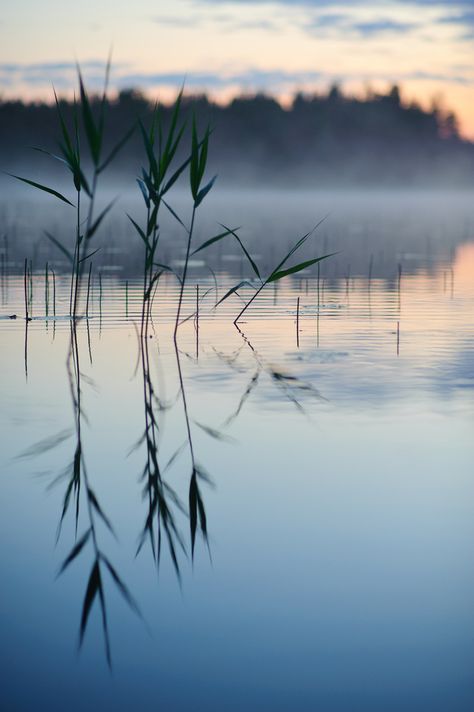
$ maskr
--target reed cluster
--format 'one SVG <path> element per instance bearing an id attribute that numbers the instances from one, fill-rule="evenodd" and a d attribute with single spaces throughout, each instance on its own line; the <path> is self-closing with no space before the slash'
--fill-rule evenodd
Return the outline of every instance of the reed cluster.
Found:
<path id="1" fill-rule="evenodd" d="M 143 433 L 137 445 L 145 450 L 145 464 L 140 474 L 146 506 L 145 521 L 139 536 L 137 554 L 148 539 L 156 564 L 160 561 L 163 536 L 178 577 L 180 573 L 179 551 L 186 555 L 187 547 L 178 525 L 178 516 L 183 515 L 189 520 L 190 557 L 194 557 L 197 535 L 201 535 L 209 550 L 207 517 L 202 487 L 210 479 L 197 457 L 193 431 L 196 425 L 213 437 L 221 437 L 218 432 L 192 419 L 179 348 L 179 326 L 190 317 L 182 318 L 183 300 L 187 286 L 190 258 L 213 247 L 222 240 L 236 240 L 253 278 L 240 281 L 219 299 L 216 282 L 216 307 L 233 295 L 242 296 L 244 286 L 253 292 L 234 319 L 235 327 L 266 286 L 318 264 L 330 255 L 325 255 L 287 266 L 291 259 L 314 233 L 319 223 L 297 240 L 270 272 L 264 275 L 239 235 L 239 229 L 221 224 L 217 234 L 195 247 L 195 233 L 200 207 L 216 181 L 216 176 L 207 176 L 209 147 L 212 131 L 210 125 L 199 131 L 195 117 L 184 116 L 182 88 L 177 97 L 169 122 L 165 126 L 160 106 L 156 106 L 148 126 L 139 119 L 106 155 L 104 149 L 107 132 L 107 94 L 111 61 L 107 65 L 103 91 L 99 101 L 91 101 L 78 67 L 78 98 L 74 105 L 72 126 L 68 126 L 55 93 L 60 138 L 57 154 L 36 148 L 64 166 L 70 177 L 70 191 L 62 191 L 22 176 L 15 178 L 65 204 L 75 212 L 70 222 L 75 235 L 74 248 L 71 252 L 59 235 L 46 234 L 71 265 L 69 292 L 70 341 L 68 369 L 75 424 L 75 441 L 72 462 L 59 479 L 66 482 L 59 529 L 70 508 L 74 510 L 76 541 L 60 569 L 61 574 L 80 555 L 88 549 L 93 556 L 84 596 L 80 627 L 81 644 L 93 604 L 97 600 L 101 612 L 107 660 L 111 659 L 104 579 L 108 576 L 135 612 L 139 613 L 138 606 L 101 545 L 99 524 L 113 533 L 113 527 L 94 491 L 86 463 L 82 433 L 84 415 L 80 349 L 77 334 L 77 323 L 84 318 L 88 326 L 92 276 L 92 258 L 99 248 L 94 246 L 94 238 L 116 201 L 109 202 L 99 213 L 97 207 L 101 176 L 136 130 L 142 135 L 143 167 L 135 180 L 143 200 L 143 214 L 128 217 L 133 230 L 143 245 L 143 283 L 139 337 L 144 409 Z M 188 502 L 185 506 L 166 478 L 167 466 L 162 467 L 159 434 L 159 413 L 163 406 L 159 401 L 151 376 L 149 340 L 155 294 L 160 278 L 165 273 L 173 273 L 179 284 L 173 335 L 180 398 L 183 409 L 185 441 L 172 459 L 185 449 L 190 460 Z M 180 272 L 164 262 L 160 254 L 161 218 L 163 211 L 170 213 L 182 232 L 185 258 Z M 263 370 L 267 370 L 278 387 L 291 394 L 293 384 L 287 375 L 268 369 L 248 341 L 257 361 L 257 370 L 230 421 L 237 416 Z M 189 182 L 189 216 L 179 215 L 173 206 L 173 190 L 187 178 Z M 50 264 L 45 265 L 45 300 L 47 317 L 51 306 L 56 318 L 56 290 L 55 273 Z M 33 299 L 32 263 L 25 260 L 24 283 L 26 324 L 31 318 Z M 194 315 L 196 330 L 196 355 L 199 355 L 199 307 L 201 298 L 198 286 Z M 85 510 L 86 527 L 78 534 L 82 504 Z M 84 274 L 88 276 L 84 306 Z M 126 310 L 128 314 L 128 282 L 126 288 Z"/>

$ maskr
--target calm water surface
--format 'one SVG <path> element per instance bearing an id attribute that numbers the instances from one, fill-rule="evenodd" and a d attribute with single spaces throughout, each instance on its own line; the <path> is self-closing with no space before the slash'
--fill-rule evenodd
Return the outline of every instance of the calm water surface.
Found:
<path id="1" fill-rule="evenodd" d="M 149 362 L 146 374 L 139 357 L 140 281 L 112 276 L 95 281 L 88 320 L 79 323 L 83 455 L 90 484 L 118 536 L 116 540 L 101 520 L 96 524 L 100 545 L 139 603 L 146 624 L 133 614 L 108 576 L 104 581 L 114 672 L 107 668 L 99 608 L 95 600 L 81 653 L 76 653 L 82 604 L 93 559 L 89 545 L 56 581 L 56 573 L 75 542 L 74 512 L 68 511 L 58 544 L 54 545 L 68 479 L 55 480 L 72 462 L 76 445 L 75 412 L 67 366 L 71 327 L 67 318 L 67 279 L 58 275 L 56 318 L 45 318 L 43 274 L 33 277 L 33 318 L 25 335 L 22 278 L 11 275 L 2 283 L 2 316 L 0 330 L 2 365 L 0 380 L 1 475 L 0 708 L 6 710 L 268 710 L 465 712 L 474 708 L 474 328 L 474 244 L 466 240 L 435 260 L 420 259 L 412 269 L 384 277 L 353 273 L 317 280 L 314 273 L 267 288 L 237 329 L 231 323 L 241 304 L 236 296 L 215 310 L 214 280 L 207 274 L 192 270 L 184 316 L 194 313 L 197 281 L 201 297 L 198 335 L 192 318 L 180 327 L 179 347 L 196 460 L 209 479 L 198 482 L 207 517 L 210 555 L 202 536 L 197 536 L 194 563 L 180 554 L 181 588 L 164 541 L 158 573 L 148 541 L 134 557 L 149 506 L 140 479 L 146 461 L 144 375 L 153 386 L 159 460 L 165 479 L 187 506 L 191 468 L 172 332 L 177 290 L 172 278 L 163 278 L 157 291 L 148 343 Z M 176 509 L 177 522 L 189 553 L 189 521 Z M 87 529 L 87 512 L 81 506 L 77 536 Z M 220 295 L 232 279 L 222 273 Z"/>

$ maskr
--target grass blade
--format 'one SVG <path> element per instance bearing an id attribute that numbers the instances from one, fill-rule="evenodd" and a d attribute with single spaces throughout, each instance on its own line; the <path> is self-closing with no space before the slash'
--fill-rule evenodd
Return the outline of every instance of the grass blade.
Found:
<path id="1" fill-rule="evenodd" d="M 104 218 L 111 209 L 116 202 L 118 198 L 114 198 L 104 209 L 100 214 L 92 225 L 86 236 L 89 240 L 91 238 L 98 228 Z"/>
<path id="2" fill-rule="evenodd" d="M 62 574 L 69 565 L 80 553 L 84 547 L 88 540 L 93 529 L 89 528 L 80 539 L 73 548 L 67 557 L 64 561 L 58 573 L 58 576 Z"/>
<path id="3" fill-rule="evenodd" d="M 207 185 L 198 192 L 195 202 L 195 206 L 198 207 L 209 192 L 212 188 L 217 178 L 216 174 L 207 184 Z"/>
<path id="4" fill-rule="evenodd" d="M 194 558 L 194 551 L 197 526 L 198 506 L 198 489 L 196 475 L 194 470 L 190 480 L 189 497 L 189 512 L 190 522 L 191 544 L 191 550 L 192 558 Z"/>
<path id="5" fill-rule="evenodd" d="M 131 137 L 135 131 L 136 127 L 135 124 L 115 146 L 112 150 L 109 155 L 102 163 L 98 169 L 98 173 L 101 173 L 114 159 Z"/>
<path id="6" fill-rule="evenodd" d="M 144 242 L 147 247 L 149 247 L 148 239 L 147 238 L 144 232 L 131 216 L 127 213 L 127 216 L 135 228 L 138 234 Z"/>
<path id="7" fill-rule="evenodd" d="M 246 280 L 239 282 L 236 286 L 232 287 L 215 305 L 216 307 L 224 301 L 230 296 L 234 293 L 236 293 L 241 287 L 246 285 L 255 288 L 251 283 Z"/>
<path id="8" fill-rule="evenodd" d="M 233 231 L 228 228 L 222 223 L 221 226 L 229 230 L 233 235 L 236 239 L 251 265 L 254 272 L 261 282 L 261 276 L 258 268 L 256 264 L 245 247 L 238 235 Z"/>
<path id="9" fill-rule="evenodd" d="M 99 564 L 98 559 L 96 559 L 91 571 L 83 603 L 80 628 L 79 648 L 82 644 L 85 631 L 92 606 L 101 584 Z"/>
<path id="10" fill-rule="evenodd" d="M 97 514 L 102 520 L 106 526 L 116 539 L 116 534 L 110 521 L 103 511 L 93 491 L 89 487 L 88 492 L 88 496 L 93 507 Z"/>
<path id="11" fill-rule="evenodd" d="M 19 176 L 11 173 L 6 173 L 14 178 L 19 180 L 31 186 L 50 194 L 69 205 L 74 207 L 76 206 L 63 195 L 57 191 L 44 185 L 28 179 Z"/>
<path id="12" fill-rule="evenodd" d="M 101 142 L 100 139 L 100 135 L 96 127 L 87 93 L 85 89 L 80 68 L 77 68 L 78 73 L 81 98 L 81 103 L 84 126 L 89 147 L 92 158 L 95 166 L 99 164 Z"/>
<path id="13" fill-rule="evenodd" d="M 196 249 L 190 254 L 194 255 L 212 244 L 222 239 L 230 234 L 235 235 L 235 231 L 241 228 L 232 229 L 226 228 L 224 232 L 217 235 L 209 239 L 203 243 Z M 225 227 L 224 225 L 221 226 Z"/>
<path id="14" fill-rule="evenodd" d="M 320 257 L 305 261 L 285 270 L 274 271 L 267 280 L 267 283 L 271 283 L 291 274 L 296 273 L 321 261 L 338 253 L 331 253 Z"/>
<path id="15" fill-rule="evenodd" d="M 119 576 L 115 569 L 112 565 L 106 558 L 102 556 L 102 559 L 106 565 L 114 581 L 117 586 L 123 597 L 130 607 L 140 618 L 142 618 L 142 614 L 138 605 L 125 584 Z"/>

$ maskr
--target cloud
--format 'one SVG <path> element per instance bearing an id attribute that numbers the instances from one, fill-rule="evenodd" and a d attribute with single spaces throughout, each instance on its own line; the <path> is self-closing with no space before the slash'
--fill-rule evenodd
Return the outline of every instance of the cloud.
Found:
<path id="1" fill-rule="evenodd" d="M 301 24 L 301 28 L 307 32 L 321 36 L 321 31 L 334 29 L 348 33 L 358 34 L 363 37 L 371 37 L 380 34 L 396 34 L 405 33 L 421 26 L 419 22 L 405 22 L 393 20 L 389 18 L 381 17 L 368 21 L 359 21 L 355 19 L 349 14 L 335 13 L 320 15 L 308 22 Z"/>
<path id="2" fill-rule="evenodd" d="M 194 28 L 207 24 L 212 24 L 226 31 L 253 30 L 276 31 L 281 30 L 281 24 L 269 18 L 243 20 L 239 19 L 236 15 L 219 13 L 221 14 L 201 14 L 187 15 L 187 17 L 166 15 L 153 17 L 152 20 L 158 24 L 180 29 L 187 28 Z"/>
<path id="3" fill-rule="evenodd" d="M 446 82 L 454 83 L 462 85 L 468 85 L 472 83 L 472 77 L 461 74 L 445 74 L 433 73 L 422 71 L 416 71 L 403 75 L 405 79 L 425 80 L 429 81 Z"/>
<path id="4" fill-rule="evenodd" d="M 178 87 L 185 79 L 185 86 L 189 88 L 195 88 L 216 90 L 231 87 L 245 87 L 259 90 L 278 86 L 300 84 L 319 81 L 325 77 L 322 73 L 315 71 L 289 72 L 284 70 L 273 70 L 267 71 L 255 69 L 232 74 L 228 74 L 216 72 L 190 72 L 184 77 L 182 73 L 175 72 L 167 73 L 139 73 L 139 72 L 124 74 L 116 82 L 122 87 L 136 86 L 141 87 L 165 86 Z"/>
<path id="5" fill-rule="evenodd" d="M 188 27 L 195 27 L 196 25 L 201 23 L 202 17 L 200 16 L 188 16 L 184 17 L 178 16 L 155 16 L 151 19 L 159 25 L 165 25 L 171 27 L 183 28 Z"/>
<path id="6" fill-rule="evenodd" d="M 368 81 L 381 80 L 389 82 L 401 82 L 410 80 L 425 81 L 436 81 L 442 83 L 455 83 L 463 85 L 468 84 L 472 81 L 470 77 L 461 73 L 431 73 L 421 70 L 397 74 L 370 72 L 351 74 L 342 74 L 313 71 L 303 71 L 293 72 L 282 69 L 264 71 L 254 67 L 244 71 L 232 74 L 217 72 L 190 72 L 184 78 L 182 73 L 127 73 L 118 78 L 116 83 L 120 88 L 139 87 L 146 88 L 164 86 L 178 87 L 185 80 L 186 88 L 203 89 L 213 91 L 230 88 L 238 88 L 255 91 L 260 90 L 277 91 L 284 88 L 294 89 L 298 87 L 324 83 L 328 84 L 346 81 Z"/>
<path id="7" fill-rule="evenodd" d="M 66 61 L 56 61 L 54 62 L 46 62 L 30 64 L 14 63 L 8 63 L 0 64 L 0 70 L 11 73 L 37 71 L 45 72 L 70 71 L 76 72 L 77 68 L 76 62 Z M 88 60 L 79 63 L 81 70 L 105 70 L 106 62 L 102 60 Z M 115 67 L 124 65 L 115 63 Z"/>
<path id="8" fill-rule="evenodd" d="M 26 64 L 18 63 L 0 63 L 0 80 L 5 86 L 14 87 L 20 85 L 25 85 L 30 87 L 52 85 L 59 89 L 75 88 L 77 84 L 77 63 L 69 61 L 55 61 Z M 86 83 L 93 91 L 103 88 L 106 64 L 103 60 L 92 59 L 80 63 L 80 67 Z M 115 62 L 113 68 L 113 75 L 117 76 L 121 72 L 128 68 L 129 64 L 122 62 Z"/>
<path id="9" fill-rule="evenodd" d="M 252 92 L 263 91 L 276 94 L 283 91 L 290 92 L 303 87 L 327 86 L 333 83 L 383 81 L 388 83 L 410 81 L 425 81 L 466 85 L 472 83 L 470 67 L 442 74 L 417 70 L 401 74 L 372 71 L 342 74 L 309 70 L 305 71 L 288 71 L 283 68 L 264 70 L 253 67 L 237 72 L 231 73 L 222 71 L 158 72 L 133 71 L 129 64 L 124 63 L 115 66 L 110 87 L 118 90 L 133 88 L 147 90 L 164 87 L 177 89 L 184 81 L 186 89 L 193 91 L 220 92 L 226 90 Z M 0 64 L 0 80 L 10 93 L 16 87 L 30 86 L 32 88 L 44 87 L 52 84 L 64 91 L 76 87 L 76 65 L 70 62 L 52 62 L 36 64 Z M 81 65 L 88 87 L 94 91 L 100 91 L 103 85 L 104 71 L 104 62 L 92 60 Z"/>
<path id="10" fill-rule="evenodd" d="M 437 20 L 438 24 L 447 25 L 451 25 L 458 29 L 457 39 L 461 41 L 470 41 L 474 40 L 474 10 L 467 10 L 467 11 L 446 15 L 441 17 Z"/>
<path id="11" fill-rule="evenodd" d="M 468 26 L 474 26 L 474 10 L 462 12 L 454 15 L 453 14 L 449 15 L 443 16 L 439 18 L 438 23 L 445 24 L 450 24 Z"/>
<path id="12" fill-rule="evenodd" d="M 372 38 L 381 35 L 400 35 L 426 26 L 426 20 L 414 10 L 413 14 L 416 19 L 412 21 L 393 16 L 393 12 L 410 5 L 414 8 L 419 6 L 449 10 L 449 14 L 437 18 L 430 14 L 428 23 L 456 24 L 467 29 L 469 33 L 474 25 L 474 0 L 453 0 L 449 3 L 445 0 L 386 0 L 382 3 L 377 3 L 373 0 L 266 0 L 220 0 L 219 7 L 229 8 L 225 12 L 214 11 L 218 0 L 191 0 L 191 4 L 187 13 L 182 15 L 157 15 L 152 19 L 159 24 L 179 29 L 201 27 L 205 25 L 212 25 L 225 32 L 252 31 L 278 32 L 292 26 L 312 35 L 317 34 L 319 38 L 329 33 L 341 33 L 357 35 L 363 38 Z M 265 16 L 261 16 L 265 6 L 270 4 L 288 9 L 289 13 L 273 13 L 270 18 L 268 13 L 265 9 Z M 236 4 L 247 10 L 245 18 L 236 8 Z M 291 12 L 290 8 L 299 9 L 303 12 Z M 372 11 L 373 17 L 367 15 L 368 10 Z M 359 11 L 364 10 L 364 16 Z"/>
<path id="13" fill-rule="evenodd" d="M 199 0 L 199 4 L 205 4 L 234 5 L 238 4 L 245 5 L 263 5 L 267 4 L 319 8 L 324 8 L 336 5 L 341 6 L 355 7 L 359 6 L 366 7 L 371 4 L 375 4 L 380 5 L 380 3 L 371 3 L 366 0 Z M 384 6 L 397 5 L 407 5 L 433 7 L 444 7 L 451 9 L 455 8 L 474 7 L 474 0 L 385 0 Z"/>
<path id="14" fill-rule="evenodd" d="M 419 23 L 403 22 L 386 19 L 378 19 L 378 20 L 363 22 L 356 22 L 350 25 L 350 28 L 364 36 L 371 36 L 382 33 L 404 33 L 412 29 L 419 27 Z"/>

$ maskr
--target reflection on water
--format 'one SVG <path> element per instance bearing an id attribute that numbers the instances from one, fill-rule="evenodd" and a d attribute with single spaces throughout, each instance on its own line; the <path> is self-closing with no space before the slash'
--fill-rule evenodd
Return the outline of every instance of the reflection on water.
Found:
<path id="1" fill-rule="evenodd" d="M 2 709 L 208 710 L 470 710 L 473 704 L 474 594 L 473 366 L 474 248 L 467 242 L 453 256 L 384 278 L 366 274 L 309 275 L 266 288 L 235 329 L 231 322 L 242 306 L 237 295 L 213 310 L 217 297 L 213 276 L 195 270 L 185 297 L 178 342 L 172 342 L 177 284 L 164 275 L 154 298 L 153 318 L 142 322 L 140 283 L 104 276 L 92 286 L 88 318 L 75 326 L 67 319 L 68 281 L 57 274 L 54 314 L 43 273 L 31 276 L 32 321 L 24 322 L 24 278 L 9 274 L 2 282 L 1 472 L 2 600 Z M 78 628 L 80 640 L 88 628 L 79 660 L 73 654 Z M 104 663 L 103 640 L 107 657 L 113 657 L 113 676 Z M 130 606 L 146 620 L 145 627 L 126 610 Z M 54 547 L 59 520 L 61 535 Z"/>

